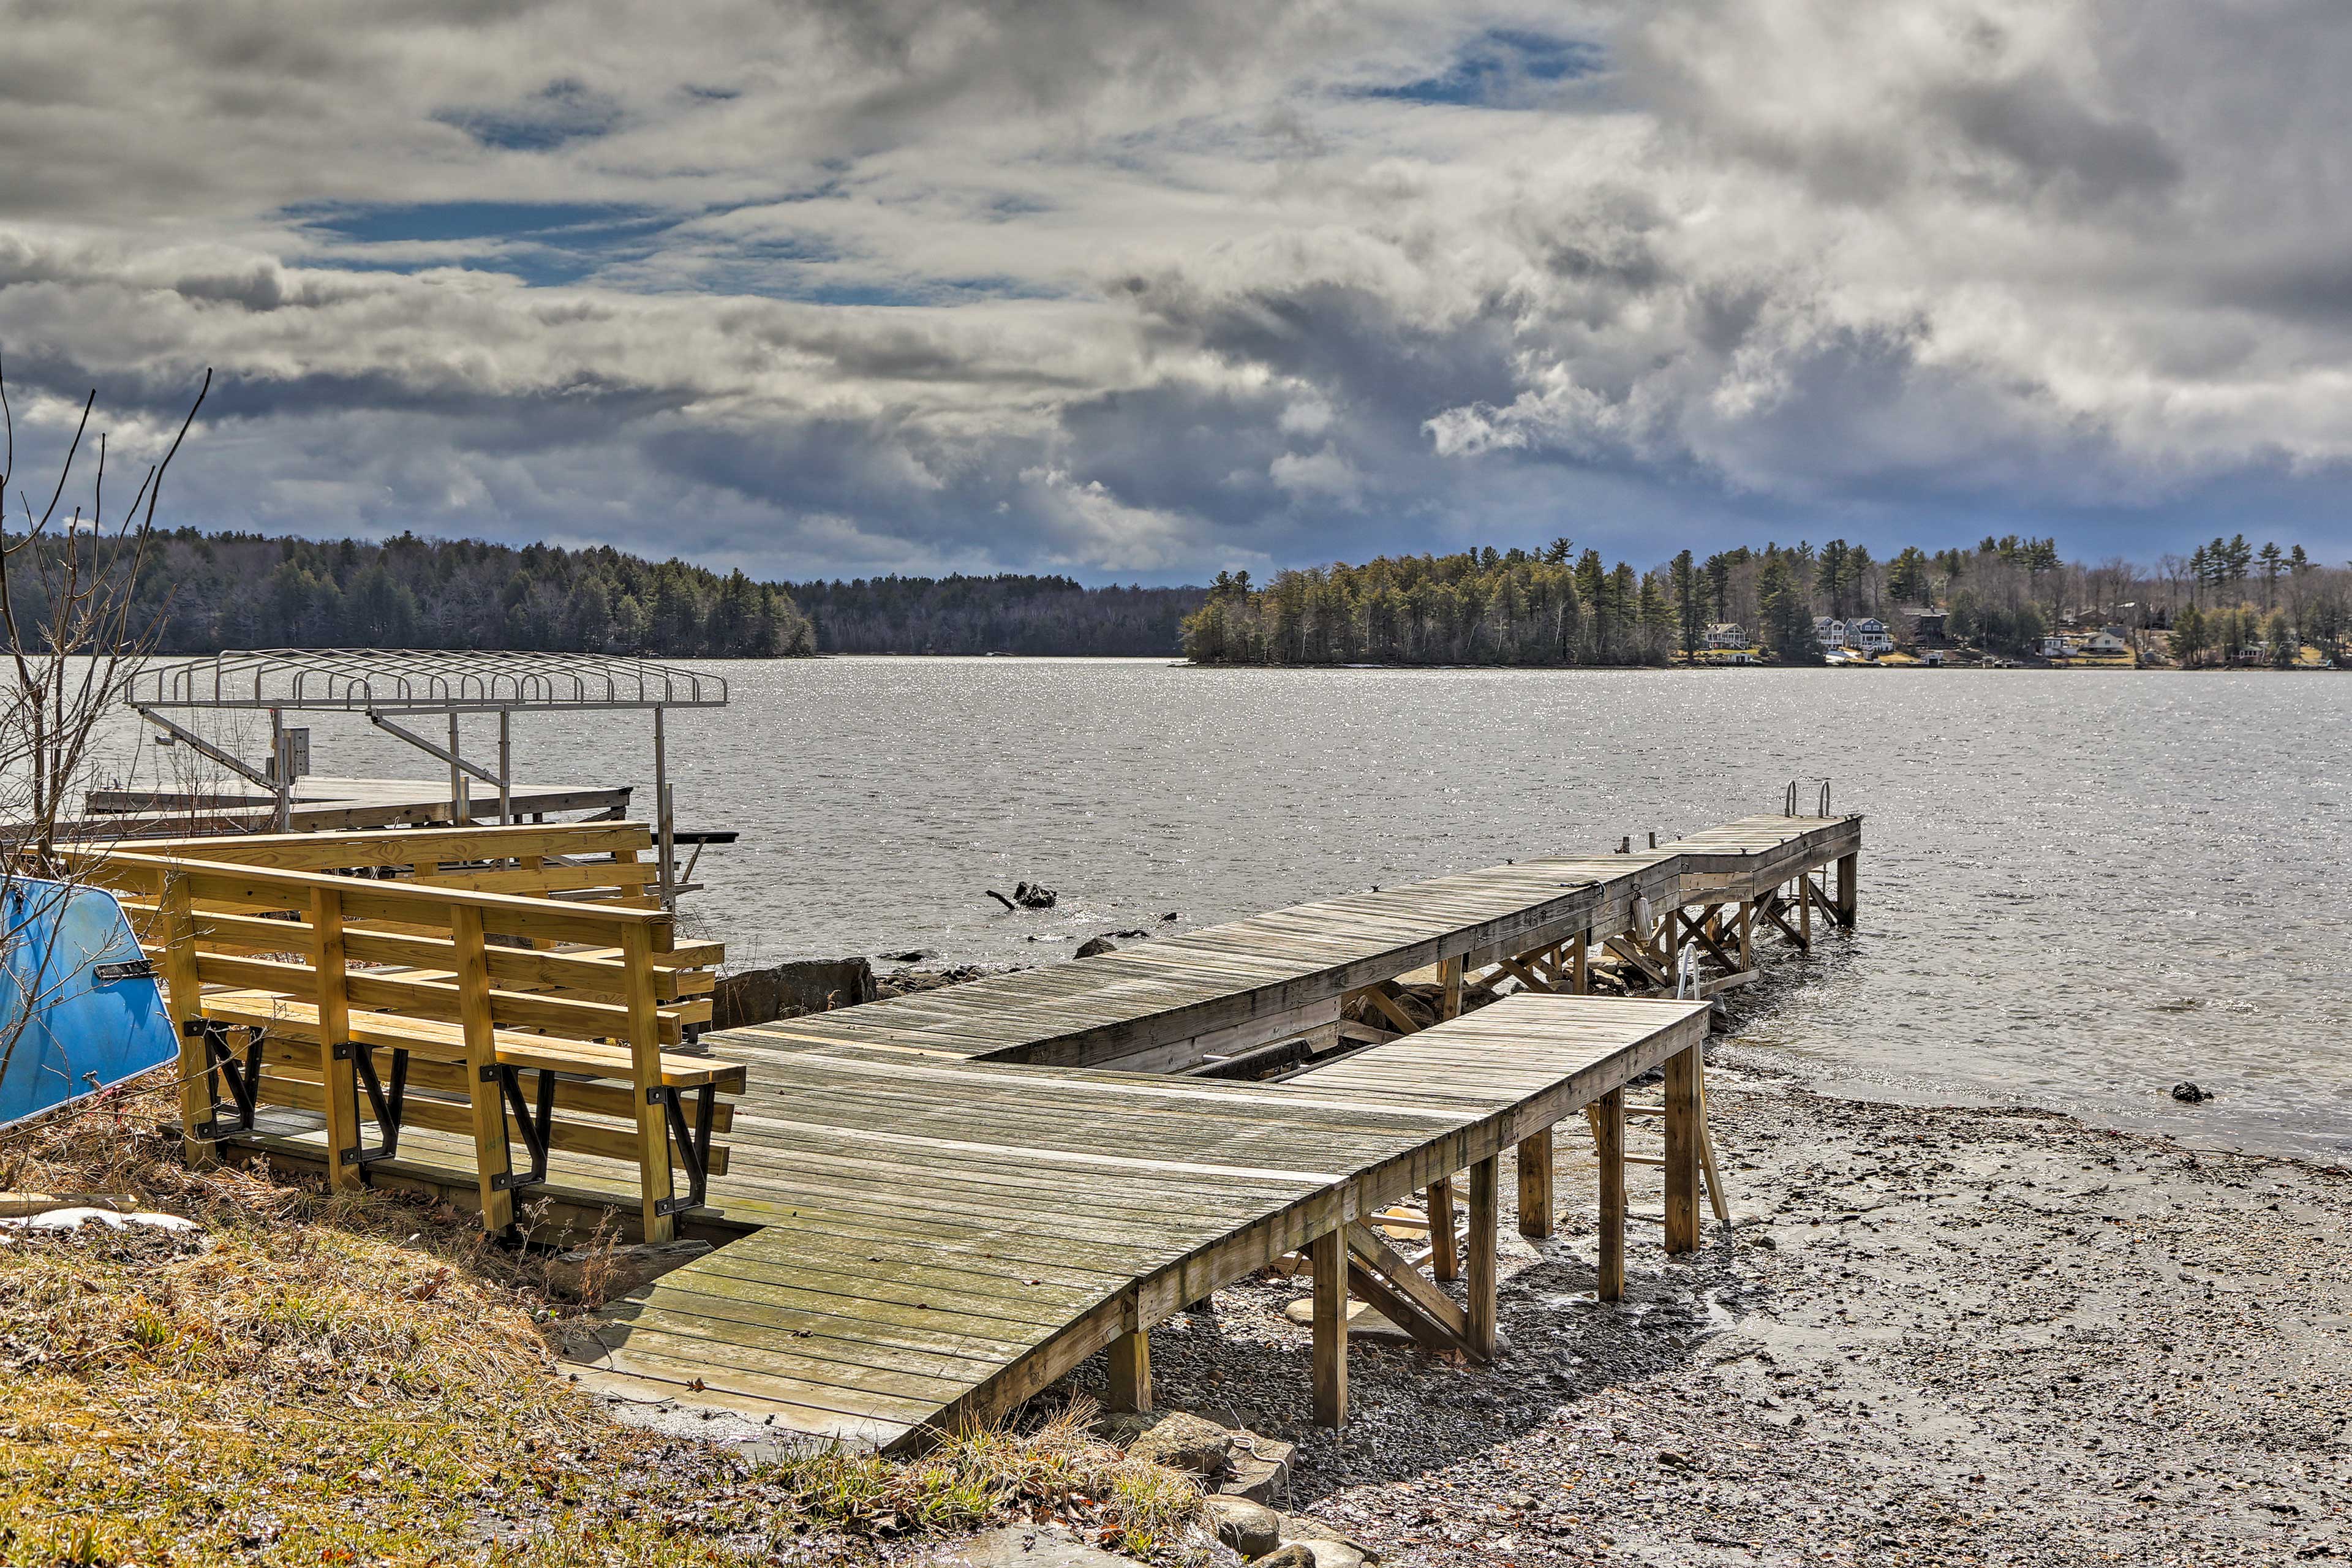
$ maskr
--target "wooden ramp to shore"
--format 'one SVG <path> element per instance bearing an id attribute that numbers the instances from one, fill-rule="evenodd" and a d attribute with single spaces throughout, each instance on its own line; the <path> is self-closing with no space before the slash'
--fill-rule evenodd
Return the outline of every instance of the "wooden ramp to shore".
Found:
<path id="1" fill-rule="evenodd" d="M 1630 854 L 1529 861 L 1318 901 L 1093 957 L 904 998 L 704 1037 L 710 1052 L 746 1069 L 728 1139 L 730 1162 L 684 1227 L 730 1243 L 605 1310 L 576 1352 L 582 1375 L 628 1396 L 771 1416 L 776 1434 L 900 1447 L 945 1422 L 1000 1414 L 1108 1347 L 1116 1399 L 1149 1399 L 1149 1329 L 1186 1304 L 1291 1252 L 1307 1251 L 1318 1274 L 1317 1408 L 1326 1421 L 1345 1416 L 1345 1295 L 1352 1288 L 1423 1339 L 1478 1355 L 1492 1345 L 1496 1160 L 1510 1146 L 1547 1179 L 1522 1189 L 1523 1226 L 1549 1227 L 1549 1128 L 1654 1068 L 1667 1068 L 1669 1246 L 1696 1245 L 1698 1072 L 1706 1003 L 1580 994 L 1588 955 L 1622 947 L 1645 972 L 1671 972 L 1682 948 L 1703 944 L 1722 980 L 1754 973 L 1764 928 L 1809 943 L 1813 913 L 1852 923 L 1861 819 L 1766 816 Z M 1413 1268 L 1363 1223 L 1387 1203 L 1467 1172 L 1471 1255 L 1460 1300 Z M 1343 1030 L 1343 1004 L 1433 964 L 1457 1013 L 1469 971 L 1506 972 L 1526 993 L 1417 1030 Z M 421 1130 L 369 1177 L 465 1200 L 473 1186 L 469 1144 Z M 1304 1035 L 1320 1042 L 1301 1069 L 1276 1083 L 1187 1075 L 1232 1056 Z M 541 1198 L 580 1214 L 626 1201 L 617 1176 L 557 1154 Z M 319 1139 L 299 1112 L 283 1112 L 242 1141 L 285 1158 L 317 1158 Z"/>
<path id="2" fill-rule="evenodd" d="M 607 1388 L 767 1415 L 792 1433 L 890 1446 L 962 1415 L 995 1413 L 1042 1389 L 1086 1358 L 1286 1254 L 1336 1239 L 1355 1221 L 1456 1172 L 1473 1172 L 1472 1247 L 1493 1239 L 1492 1164 L 1503 1152 L 1706 1037 L 1706 1003 L 1524 995 L 1276 1086 L 977 1062 L 932 1066 L 898 1057 L 793 1055 L 752 1066 L 752 1091 L 739 1106 L 730 1184 L 760 1194 L 727 1204 L 729 1217 L 761 1227 L 607 1310 L 585 1361 Z M 1475 1354 L 1483 1347 L 1465 1325 L 1439 1323 Z M 1400 1061 L 1375 1076 L 1359 1065 L 1395 1051 Z M 1491 1349 L 1491 1262 L 1482 1328 Z M 1483 1229 L 1475 1193 L 1486 1171 Z"/>

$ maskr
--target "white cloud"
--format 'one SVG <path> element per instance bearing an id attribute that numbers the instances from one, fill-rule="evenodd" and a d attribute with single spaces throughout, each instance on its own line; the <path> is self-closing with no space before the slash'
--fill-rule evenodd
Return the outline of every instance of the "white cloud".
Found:
<path id="1" fill-rule="evenodd" d="M 1680 518 L 1699 540 L 1825 517 L 1927 540 L 1988 514 L 2135 537 L 2157 525 L 2202 536 L 2204 495 L 2251 475 L 2304 537 L 2344 537 L 2332 492 L 2352 443 L 2352 226 L 2336 195 L 2352 16 L 2321 0 L 2260 0 L 2247 17 L 2181 0 L 1632 0 L 1588 5 L 1073 1 L 1009 10 L 964 0 L 721 5 L 692 27 L 618 0 L 543 0 L 514 6 L 37 6 L 0 3 L 0 347 L 25 406 L 75 403 L 91 384 L 150 434 L 207 364 L 221 372 L 211 415 L 173 497 L 189 521 L 249 526 L 590 537 L 793 573 L 1034 564 L 1183 577 L 1237 563 L 1569 531 L 1638 554 Z"/>
<path id="2" fill-rule="evenodd" d="M 1269 476 L 1276 487 L 1298 500 L 1328 500 L 1352 509 L 1360 504 L 1363 482 L 1362 476 L 1328 443 L 1309 455 L 1286 452 L 1276 458 L 1269 467 Z"/>

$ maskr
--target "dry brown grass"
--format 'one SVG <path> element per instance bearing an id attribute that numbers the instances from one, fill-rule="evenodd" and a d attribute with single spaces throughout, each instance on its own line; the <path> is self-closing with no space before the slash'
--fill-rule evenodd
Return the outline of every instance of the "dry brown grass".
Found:
<path id="1" fill-rule="evenodd" d="M 1015 1519 L 1062 1518 L 1139 1555 L 1178 1554 L 1201 1502 L 1189 1481 L 1092 1441 L 1075 1411 L 1028 1432 L 966 1433 L 908 1462 L 832 1451 L 756 1467 L 730 1451 L 620 1426 L 564 1378 L 543 1329 L 554 1315 L 530 1257 L 493 1244 L 448 1207 L 394 1194 L 331 1194 L 246 1168 L 188 1172 L 155 1119 L 169 1096 L 132 1097 L 0 1143 L 0 1187 L 19 1191 L 118 1193 L 205 1226 L 201 1247 L 149 1230 L 100 1228 L 0 1244 L 0 1563 L 157 1564 L 376 1563 L 731 1563 L 864 1560 L 881 1543 Z"/>

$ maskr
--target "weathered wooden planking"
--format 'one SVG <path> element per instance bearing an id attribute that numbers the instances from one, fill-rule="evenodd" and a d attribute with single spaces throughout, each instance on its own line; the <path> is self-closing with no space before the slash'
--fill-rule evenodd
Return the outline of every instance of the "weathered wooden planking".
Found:
<path id="1" fill-rule="evenodd" d="M 1244 1048 L 1255 1021 L 1265 1025 L 1261 1037 L 1279 1038 L 1299 1009 L 1453 957 L 1483 963 L 1573 935 L 1583 929 L 1624 930 L 1640 899 L 1658 907 L 1749 896 L 1858 848 L 1861 818 L 1751 817 L 1630 855 L 1533 860 L 1337 897 L 1146 942 L 1097 957 L 712 1037 L 723 1048 L 740 1034 L 748 1045 L 787 1042 L 799 1048 L 865 1047 L 919 1055 L 1076 1065 L 1132 1061 L 1140 1068 L 1168 1065 L 1144 1055 L 1220 1031 L 1219 1048 Z"/>
<path id="2" fill-rule="evenodd" d="M 1272 1085 L 1141 1075 L 1076 1064 L 1284 1026 L 1355 986 L 1448 959 L 1520 952 L 1591 927 L 1622 931 L 1641 899 L 1656 908 L 1748 897 L 1858 848 L 1858 821 L 1760 817 L 1633 855 L 1529 862 L 1303 905 L 1075 963 L 916 997 L 709 1037 L 719 1055 L 748 1074 L 730 1134 L 734 1164 L 711 1183 L 709 1217 L 751 1234 L 611 1307 L 576 1353 L 586 1379 L 619 1395 L 741 1411 L 789 1436 L 883 1446 L 912 1442 L 925 1427 L 1006 1409 L 1126 1333 L 1428 1183 L 1479 1164 L 1705 1037 L 1705 1004 L 1526 994 Z M 634 1206 L 632 1185 L 559 1153 L 549 1190 L 572 1201 Z M 460 1163 L 463 1140 L 421 1132 L 381 1170 L 398 1174 Z M 264 1142 L 317 1149 L 315 1124 L 279 1119 Z"/>
<path id="3" fill-rule="evenodd" d="M 715 1197 L 750 1187 L 765 1205 L 794 1190 L 825 1210 L 772 1209 L 776 1222 L 647 1288 L 605 1315 L 593 1364 L 639 1394 L 766 1410 L 786 1432 L 894 1443 L 961 1415 L 991 1413 L 1027 1395 L 1136 1322 L 1147 1322 L 1441 1173 L 1495 1155 L 1537 1117 L 1554 1119 L 1704 1037 L 1702 1004 L 1521 996 L 1278 1086 L 1150 1078 L 996 1062 L 938 1066 L 880 1051 L 840 1057 L 777 1052 L 759 1063 L 734 1134 L 743 1155 Z M 789 1172 L 763 1165 L 761 1098 L 794 1107 Z M 907 1131 L 959 1114 L 967 1135 L 939 1152 Z M 1312 1152 L 1266 1167 L 1258 1151 Z M 829 1127 L 836 1136 L 798 1137 L 802 1127 Z M 1130 1183 L 1140 1207 L 1118 1205 Z M 753 1204 L 730 1211 L 751 1222 Z"/>

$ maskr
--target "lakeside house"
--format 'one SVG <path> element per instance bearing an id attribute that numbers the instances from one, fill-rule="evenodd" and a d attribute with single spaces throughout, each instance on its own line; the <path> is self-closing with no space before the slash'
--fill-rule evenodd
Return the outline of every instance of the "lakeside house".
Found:
<path id="1" fill-rule="evenodd" d="M 1814 619 L 1814 641 L 1824 650 L 1837 650 L 1846 647 L 1847 626 L 1845 621 L 1829 616 L 1821 616 Z"/>
<path id="2" fill-rule="evenodd" d="M 2131 652 L 2131 643 L 2120 628 L 2107 627 L 2090 632 L 2059 632 L 2046 635 L 2041 638 L 2037 652 L 2044 658 L 2060 659 L 2082 657 L 2110 658 L 2126 656 Z"/>
<path id="3" fill-rule="evenodd" d="M 1947 640 L 1947 612 L 1925 606 L 1910 606 L 1898 609 L 1897 616 L 1906 629 L 1908 640 L 1914 647 L 1934 647 L 1943 645 Z"/>
<path id="4" fill-rule="evenodd" d="M 1873 656 L 1891 651 L 1895 644 L 1886 622 L 1872 616 L 1847 623 L 1845 647 Z"/>
<path id="5" fill-rule="evenodd" d="M 1748 649 L 1751 645 L 1743 627 L 1738 623 L 1715 623 L 1706 628 L 1704 641 L 1707 648 L 1717 650 Z"/>

